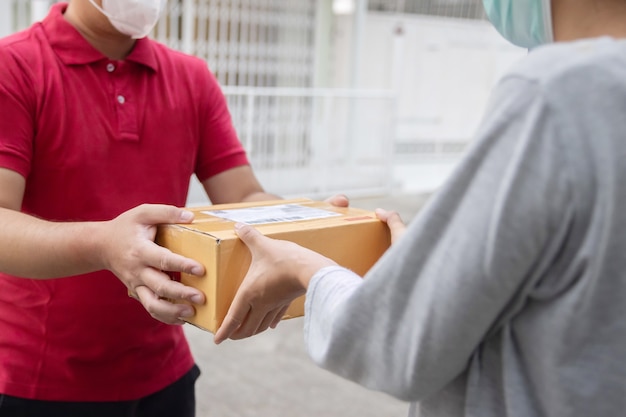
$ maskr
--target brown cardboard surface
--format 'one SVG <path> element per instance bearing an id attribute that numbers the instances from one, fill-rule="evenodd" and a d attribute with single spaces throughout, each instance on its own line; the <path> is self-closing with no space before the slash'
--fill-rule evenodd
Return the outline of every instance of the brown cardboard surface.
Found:
<path id="1" fill-rule="evenodd" d="M 386 225 L 375 217 L 373 212 L 352 207 L 342 208 L 333 206 L 328 203 L 306 199 L 297 199 L 188 208 L 196 214 L 193 224 L 179 224 L 163 225 L 159 227 L 156 242 L 174 252 L 201 262 L 206 267 L 206 273 L 201 278 L 181 273 L 181 283 L 200 289 L 206 295 L 207 301 L 205 305 L 196 308 L 196 315 L 187 321 L 207 331 L 215 332 L 225 316 L 238 287 L 247 272 L 250 262 L 250 252 L 234 233 L 234 222 L 205 212 L 209 211 L 241 209 L 282 205 L 288 204 L 333 213 L 333 217 L 254 224 L 255 228 L 268 237 L 292 241 L 320 253 L 361 275 L 365 274 L 390 245 L 390 234 Z M 304 297 L 300 297 L 291 304 L 285 318 L 295 317 L 303 315 Z"/>

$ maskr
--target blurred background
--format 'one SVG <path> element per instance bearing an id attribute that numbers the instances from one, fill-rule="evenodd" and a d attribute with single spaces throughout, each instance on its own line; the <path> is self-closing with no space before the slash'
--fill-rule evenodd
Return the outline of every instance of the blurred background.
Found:
<path id="1" fill-rule="evenodd" d="M 240 137 L 249 154 L 254 170 L 267 190 L 286 197 L 324 198 L 340 191 L 351 197 L 353 206 L 369 209 L 381 207 L 397 210 L 409 222 L 429 196 L 442 184 L 466 149 L 481 118 L 493 84 L 526 51 L 506 43 L 485 19 L 481 0 L 167 0 L 167 11 L 151 36 L 169 46 L 204 59 L 220 81 Z M 198 383 L 198 417 L 231 416 L 405 416 L 407 405 L 385 395 L 366 390 L 317 368 L 307 357 L 302 342 L 301 318 L 283 322 L 277 329 L 251 339 L 214 346 L 210 334 L 187 325 L 186 331 L 203 373 Z M 0 37 L 16 32 L 45 17 L 53 0 L 0 0 Z M 209 204 L 195 178 L 190 189 L 188 205 Z"/>
<path id="2" fill-rule="evenodd" d="M 490 89 L 504 71 L 526 52 L 504 41 L 485 19 L 481 0 L 168 0 L 166 12 L 152 36 L 174 48 L 203 58 L 219 79 L 229 103 L 235 125 L 261 181 L 268 190 L 287 197 L 324 197 L 340 191 L 351 196 L 387 195 L 391 193 L 432 192 L 445 179 L 471 139 L 486 103 Z M 0 0 L 0 36 L 25 28 L 45 16 L 52 0 Z M 189 205 L 207 204 L 200 186 L 194 181 L 189 198 Z"/>

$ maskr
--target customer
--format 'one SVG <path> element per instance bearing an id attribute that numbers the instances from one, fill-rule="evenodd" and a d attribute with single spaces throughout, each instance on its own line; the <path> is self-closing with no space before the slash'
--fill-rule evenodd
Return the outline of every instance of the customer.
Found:
<path id="1" fill-rule="evenodd" d="M 268 239 L 246 224 L 237 227 L 238 234 L 250 248 L 254 262 L 215 340 L 247 337 L 277 323 L 275 312 L 306 290 L 305 340 L 310 355 L 322 367 L 365 386 L 414 403 L 411 415 L 503 417 L 618 416 L 626 410 L 626 196 L 626 2 L 619 0 L 485 0 L 487 15 L 502 34 L 514 43 L 532 49 L 528 56 L 499 81 L 471 148 L 454 174 L 364 279 L 317 254 L 290 243 Z M 380 211 L 396 238 L 404 230 L 396 215 Z"/>

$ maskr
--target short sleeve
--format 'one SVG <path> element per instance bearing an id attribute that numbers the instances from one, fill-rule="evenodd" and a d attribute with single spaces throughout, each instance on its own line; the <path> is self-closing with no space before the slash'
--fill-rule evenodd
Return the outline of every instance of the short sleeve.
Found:
<path id="1" fill-rule="evenodd" d="M 15 171 L 25 177 L 29 175 L 33 146 L 33 140 L 35 132 L 35 100 L 33 90 L 33 83 L 29 78 L 27 65 L 10 51 L 6 45 L 0 45 L 0 167 L 6 168 Z"/>
<path id="2" fill-rule="evenodd" d="M 215 77 L 205 65 L 199 76 L 198 86 L 202 86 L 200 93 L 199 106 L 200 140 L 196 172 L 198 179 L 202 181 L 229 169 L 249 163 L 246 153 L 239 139 L 231 117 L 226 99 Z"/>

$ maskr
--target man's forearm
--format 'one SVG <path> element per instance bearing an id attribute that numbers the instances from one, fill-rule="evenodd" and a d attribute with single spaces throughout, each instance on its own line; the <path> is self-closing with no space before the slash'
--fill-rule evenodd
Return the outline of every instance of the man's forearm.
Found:
<path id="1" fill-rule="evenodd" d="M 284 198 L 279 196 L 265 192 L 256 192 L 249 194 L 244 198 L 243 198 L 242 202 L 253 202 L 257 201 L 261 202 L 264 201 L 277 200 L 281 200 Z"/>
<path id="2" fill-rule="evenodd" d="M 103 265 L 100 259 L 99 243 L 101 224 L 93 222 L 67 223 L 46 221 L 12 210 L 0 208 L 0 272 L 27 278 L 48 279 L 75 275 L 103 269 Z"/>

